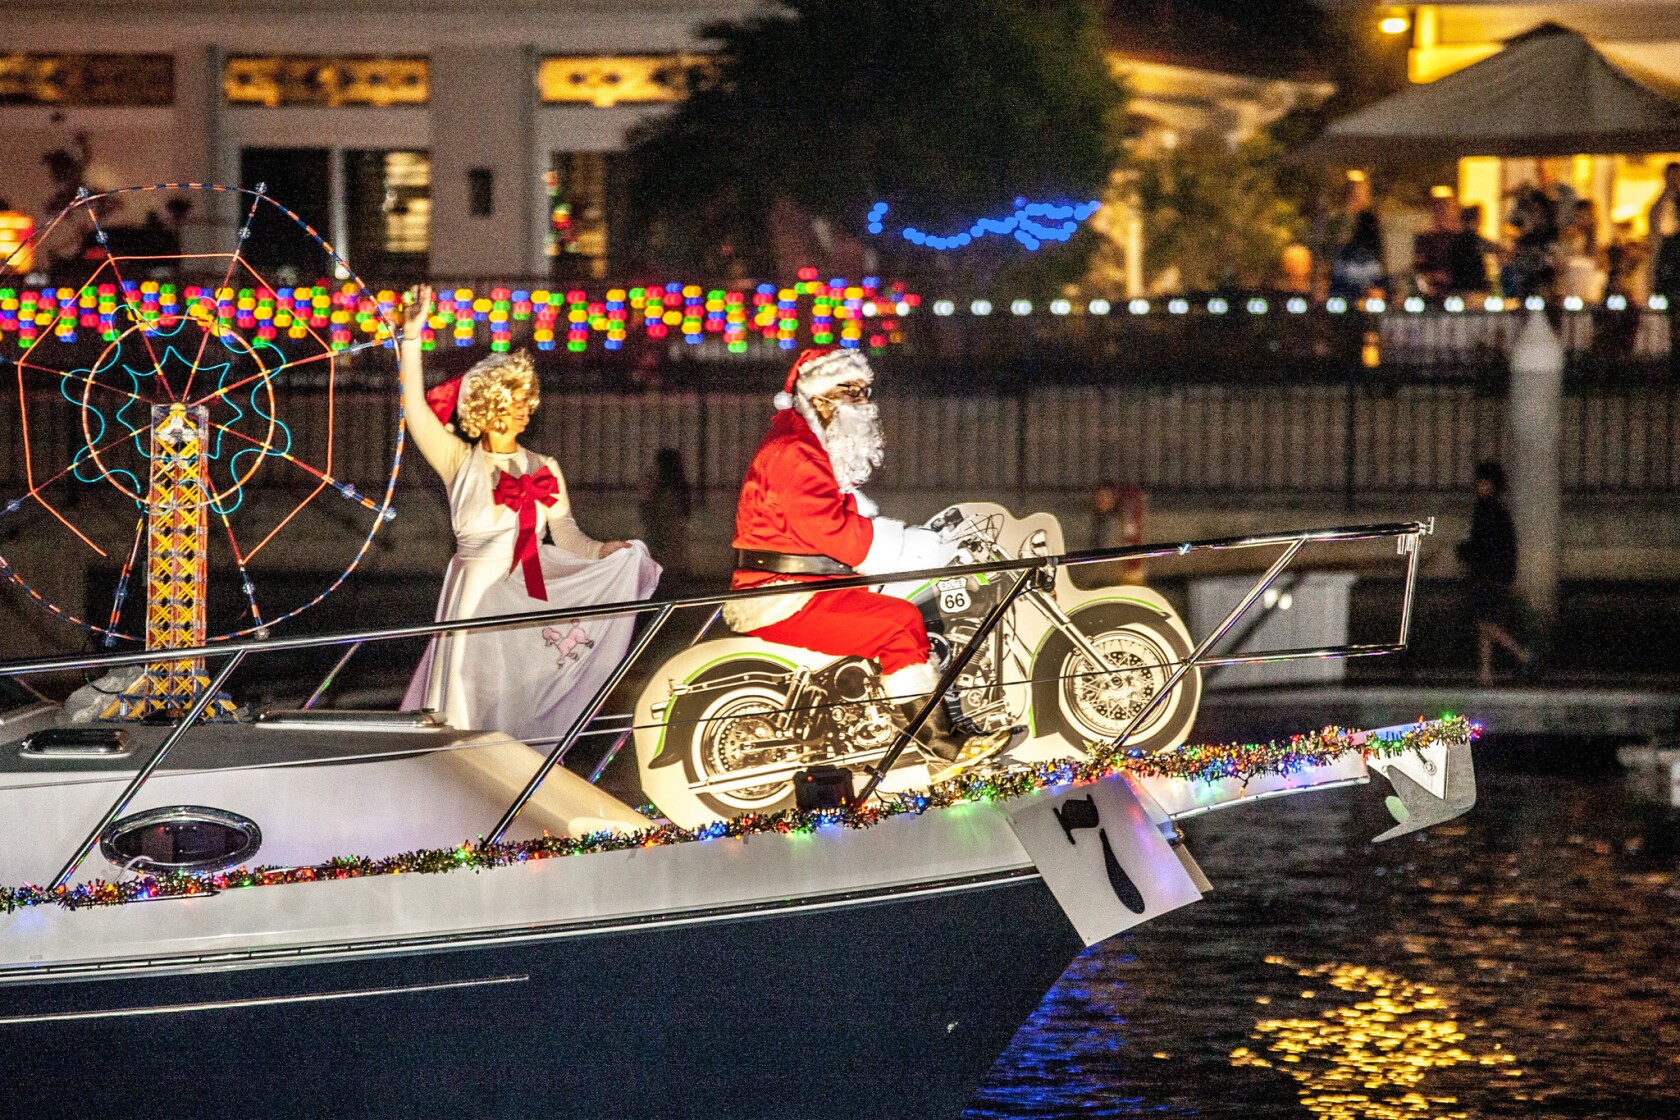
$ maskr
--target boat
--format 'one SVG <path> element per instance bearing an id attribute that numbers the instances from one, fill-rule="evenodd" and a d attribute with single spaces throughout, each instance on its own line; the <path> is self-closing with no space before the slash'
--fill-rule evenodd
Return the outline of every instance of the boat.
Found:
<path id="1" fill-rule="evenodd" d="M 596 781 L 649 712 L 603 710 L 662 624 L 677 615 L 710 621 L 724 601 L 766 593 L 752 590 L 303 637 L 249 636 L 168 651 L 172 664 L 207 667 L 189 707 L 165 721 L 87 719 L 8 682 L 0 715 L 0 1053 L 14 1115 L 235 1116 L 956 1116 L 1015 1032 L 1094 933 L 1079 876 L 1060 865 L 1101 838 L 1102 861 L 1127 924 L 1154 917 L 1152 880 L 1136 873 L 1137 836 L 1170 855 L 1169 873 L 1206 888 L 1175 824 L 1191 815 L 1304 790 L 1364 786 L 1376 772 L 1393 787 L 1397 835 L 1459 815 L 1473 804 L 1472 725 L 1460 718 L 1359 733 L 1330 729 L 1291 743 L 1131 750 L 1126 734 L 1150 713 L 1134 709 L 1115 740 L 1002 761 L 929 787 L 904 778 L 910 727 L 856 765 L 861 782 L 838 804 L 770 802 L 678 820 L 608 793 Z M 947 652 L 944 686 L 954 686 L 1017 600 L 1079 564 L 1261 549 L 1274 558 L 1219 626 L 1161 666 L 1151 709 L 1213 665 L 1388 653 L 1405 648 L 1421 543 L 1433 525 L 1418 521 L 1080 552 L 1044 548 L 899 576 L 909 585 L 981 577 L 1010 587 Z M 429 714 L 313 707 L 249 712 L 221 692 L 240 663 L 277 652 L 632 612 L 650 615 L 629 653 L 569 729 L 550 743 L 520 742 L 494 729 L 449 728 Z M 1221 652 L 1220 643 L 1306 547 L 1392 541 L 1405 572 L 1400 630 L 1393 642 L 1252 653 Z M 0 663 L 0 682 L 68 669 L 107 674 L 158 662 L 155 650 Z M 1099 794 L 1131 805 L 1139 833 L 1094 830 Z M 567 768 L 568 752 L 588 735 L 612 744 L 590 774 Z M 1052 835 L 1034 848 L 1027 813 Z"/>

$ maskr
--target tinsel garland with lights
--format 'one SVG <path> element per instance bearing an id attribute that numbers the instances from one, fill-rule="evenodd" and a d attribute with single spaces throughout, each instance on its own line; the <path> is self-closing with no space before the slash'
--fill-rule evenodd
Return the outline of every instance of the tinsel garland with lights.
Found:
<path id="1" fill-rule="evenodd" d="M 1482 726 L 1464 717 L 1449 715 L 1388 736 L 1336 727 L 1264 743 L 1231 743 L 1188 746 L 1153 754 L 1097 750 L 1088 761 L 1069 760 L 959 776 L 922 793 L 894 795 L 874 804 L 837 810 L 788 810 L 767 814 L 749 814 L 690 830 L 668 823 L 631 833 L 598 832 L 579 837 L 553 836 L 488 845 L 479 843 L 444 849 L 424 849 L 382 858 L 348 856 L 311 866 L 158 874 L 116 883 L 101 880 L 52 890 L 27 884 L 17 888 L 0 887 L 0 914 L 49 903 L 72 909 L 154 899 L 206 895 L 239 888 L 410 873 L 430 874 L 469 868 L 477 870 L 534 860 L 768 834 L 808 834 L 820 829 L 863 829 L 893 818 L 961 805 L 1011 800 L 1047 789 L 1097 781 L 1118 774 L 1206 782 L 1234 779 L 1243 782 L 1267 775 L 1287 776 L 1328 763 L 1352 751 L 1366 758 L 1392 757 L 1443 743 L 1464 743 L 1479 737 Z"/>

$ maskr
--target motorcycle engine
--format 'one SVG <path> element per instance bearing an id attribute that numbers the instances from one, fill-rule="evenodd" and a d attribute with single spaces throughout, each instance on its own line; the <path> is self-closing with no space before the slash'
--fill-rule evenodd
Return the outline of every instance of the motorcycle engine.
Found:
<path id="1" fill-rule="evenodd" d="M 892 703 L 881 691 L 878 675 L 862 661 L 842 664 L 835 672 L 832 681 L 833 700 L 839 701 L 830 709 L 836 736 L 854 748 L 872 748 L 886 745 L 896 733 Z"/>

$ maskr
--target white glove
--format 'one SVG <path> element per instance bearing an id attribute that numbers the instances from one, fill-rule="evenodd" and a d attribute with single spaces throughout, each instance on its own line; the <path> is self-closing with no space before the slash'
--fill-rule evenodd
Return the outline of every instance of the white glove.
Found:
<path id="1" fill-rule="evenodd" d="M 872 519 L 874 538 L 868 554 L 854 570 L 863 575 L 888 575 L 906 571 L 945 566 L 954 556 L 958 546 L 954 543 L 942 541 L 937 533 L 918 527 L 910 527 L 894 519 L 876 517 Z"/>
<path id="2" fill-rule="evenodd" d="M 862 516 L 873 519 L 878 515 L 879 509 L 876 503 L 860 490 L 849 491 L 855 500 L 858 511 Z"/>
<path id="3" fill-rule="evenodd" d="M 938 533 L 924 528 L 908 526 L 904 529 L 905 539 L 901 555 L 903 561 L 901 570 L 912 570 L 939 567 L 948 564 L 955 556 L 960 546 L 958 542 L 943 540 Z"/>

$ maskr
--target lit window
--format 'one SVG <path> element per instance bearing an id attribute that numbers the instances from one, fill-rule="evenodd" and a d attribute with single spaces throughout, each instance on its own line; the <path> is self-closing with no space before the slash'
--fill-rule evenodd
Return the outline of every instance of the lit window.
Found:
<path id="1" fill-rule="evenodd" d="M 693 72 L 709 62 L 704 54 L 661 55 L 556 56 L 543 59 L 539 66 L 538 83 L 542 102 L 552 104 L 581 104 L 604 107 L 626 104 L 652 104 L 674 102 L 686 96 L 691 86 Z"/>
<path id="2" fill-rule="evenodd" d="M 385 216 L 385 251 L 395 253 L 425 253 L 429 250 L 430 180 L 430 160 L 427 152 L 393 151 L 385 154 L 385 195 L 382 208 Z"/>
<path id="3" fill-rule="evenodd" d="M 369 274 L 406 280 L 424 276 L 429 248 L 431 166 L 429 152 L 408 150 L 349 150 L 342 153 L 345 200 L 346 233 L 350 259 Z"/>
<path id="4" fill-rule="evenodd" d="M 5 265 L 18 274 L 26 273 L 34 267 L 33 247 L 29 245 L 29 238 L 34 234 L 35 226 L 34 220 L 30 215 L 16 211 L 0 210 L 0 265 Z"/>
<path id="5" fill-rule="evenodd" d="M 617 162 L 611 154 L 600 152 L 557 152 L 552 154 L 550 168 L 545 176 L 549 202 L 548 252 L 553 261 L 553 275 L 558 278 L 602 278 L 608 270 L 609 234 L 609 210 L 613 200 L 608 183 L 614 180 Z"/>
<path id="6" fill-rule="evenodd" d="M 83 106 L 168 106 L 174 102 L 174 77 L 173 56 L 168 54 L 0 54 L 0 104 Z"/>
<path id="7" fill-rule="evenodd" d="M 224 96 L 230 105 L 273 107 L 288 106 L 365 106 L 380 107 L 425 105 L 429 98 L 429 60 L 415 57 L 243 56 L 227 59 L 223 84 Z"/>

